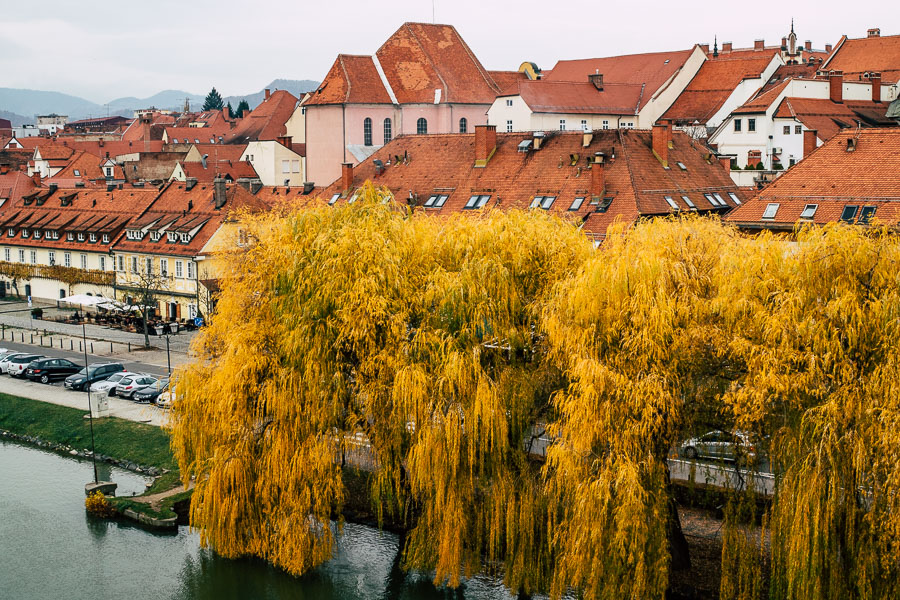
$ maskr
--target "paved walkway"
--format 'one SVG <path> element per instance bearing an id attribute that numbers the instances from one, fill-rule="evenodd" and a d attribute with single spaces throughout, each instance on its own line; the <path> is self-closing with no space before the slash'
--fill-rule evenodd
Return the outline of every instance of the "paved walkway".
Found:
<path id="1" fill-rule="evenodd" d="M 0 375 L 0 388 L 5 393 L 12 395 L 83 410 L 87 415 L 88 409 L 88 393 L 72 391 L 53 385 L 47 385 L 26 380 L 15 379 L 7 375 Z M 109 397 L 110 415 L 127 420 L 161 426 L 168 421 L 170 412 L 150 404 L 140 404 L 125 399 Z"/>

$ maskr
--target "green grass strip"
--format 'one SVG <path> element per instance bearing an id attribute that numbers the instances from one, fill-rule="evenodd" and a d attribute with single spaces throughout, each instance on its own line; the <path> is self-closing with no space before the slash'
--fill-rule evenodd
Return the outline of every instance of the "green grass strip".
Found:
<path id="1" fill-rule="evenodd" d="M 91 449 L 90 422 L 83 418 L 86 411 L 0 393 L 0 429 L 20 435 L 30 436 L 80 449 Z M 169 444 L 169 436 L 162 428 L 147 424 L 134 422 L 113 417 L 94 419 L 94 436 L 96 453 L 146 466 L 175 470 L 176 466 Z"/>

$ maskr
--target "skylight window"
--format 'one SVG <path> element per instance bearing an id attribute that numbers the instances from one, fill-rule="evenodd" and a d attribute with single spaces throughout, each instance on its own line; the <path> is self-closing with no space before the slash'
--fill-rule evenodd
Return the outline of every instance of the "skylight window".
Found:
<path id="1" fill-rule="evenodd" d="M 557 196 L 535 196 L 529 208 L 539 208 L 547 210 L 551 207 L 555 200 Z"/>
<path id="2" fill-rule="evenodd" d="M 80 176 L 80 170 L 76 169 L 74 170 L 74 174 L 76 177 Z"/>
<path id="3" fill-rule="evenodd" d="M 841 221 L 852 223 L 857 214 L 859 207 L 856 205 L 846 205 L 843 210 L 841 217 Z"/>
<path id="4" fill-rule="evenodd" d="M 708 194 L 704 194 L 704 196 L 711 205 L 715 207 L 719 205 L 718 204 L 716 200 L 712 195 L 707 193 Z"/>
<path id="5" fill-rule="evenodd" d="M 818 205 L 816 204 L 807 204 L 801 213 L 800 218 L 803 219 L 812 219 L 817 211 Z"/>
<path id="6" fill-rule="evenodd" d="M 680 210 L 680 208 L 676 202 L 675 202 L 671 196 L 665 196 L 664 198 L 667 203 L 673 210 L 678 211 Z"/>
<path id="7" fill-rule="evenodd" d="M 595 211 L 603 213 L 607 212 L 608 209 L 613 201 L 613 197 L 605 197 Z"/>
<path id="8" fill-rule="evenodd" d="M 681 170 L 687 170 L 687 167 L 681 162 L 676 162 L 676 163 Z"/>
<path id="9" fill-rule="evenodd" d="M 738 196 L 732 192 L 728 192 L 728 194 L 731 199 L 736 205 L 740 205 L 742 204 Z"/>
<path id="10" fill-rule="evenodd" d="M 471 196 L 464 207 L 464 209 L 479 209 L 485 206 L 485 205 L 491 197 L 490 195 L 476 195 Z"/>
<path id="11" fill-rule="evenodd" d="M 774 219 L 780 206 L 780 203 L 769 203 L 766 208 L 762 216 L 762 219 Z"/>
<path id="12" fill-rule="evenodd" d="M 579 196 L 574 198 L 574 200 L 568 210 L 571 211 L 576 211 L 580 209 L 585 199 L 585 196 Z"/>
<path id="13" fill-rule="evenodd" d="M 858 224 L 869 224 L 872 220 L 875 214 L 877 207 L 875 206 L 866 206 L 862 208 L 858 221 Z"/>
<path id="14" fill-rule="evenodd" d="M 348 203 L 353 203 L 358 199 L 359 193 L 360 192 L 356 192 L 348 199 Z"/>
<path id="15" fill-rule="evenodd" d="M 727 206 L 727 204 L 724 200 L 719 193 L 714 193 L 713 195 L 718 202 L 719 206 L 723 206 L 723 207 Z"/>
<path id="16" fill-rule="evenodd" d="M 445 194 L 433 194 L 428 198 L 424 204 L 424 207 L 431 207 L 438 208 L 443 206 L 449 196 Z"/>
<path id="17" fill-rule="evenodd" d="M 339 199 L 340 195 L 339 193 L 335 193 L 330 199 L 328 203 L 330 205 L 334 205 L 338 199 Z"/>
<path id="18" fill-rule="evenodd" d="M 696 206 L 690 198 L 686 195 L 682 195 L 681 197 L 682 199 L 688 207 L 692 210 L 696 210 Z"/>

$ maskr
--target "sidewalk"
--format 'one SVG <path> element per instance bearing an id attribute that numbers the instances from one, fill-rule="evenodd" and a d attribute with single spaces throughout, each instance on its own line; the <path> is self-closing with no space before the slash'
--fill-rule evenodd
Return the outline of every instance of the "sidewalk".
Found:
<path id="1" fill-rule="evenodd" d="M 25 380 L 15 379 L 3 374 L 0 378 L 2 384 L 3 392 L 11 395 L 83 410 L 87 415 L 88 409 L 88 393 L 72 391 L 56 386 L 42 384 Z M 127 420 L 161 426 L 169 420 L 170 412 L 150 404 L 139 404 L 125 399 L 110 397 L 109 401 L 110 415 Z"/>

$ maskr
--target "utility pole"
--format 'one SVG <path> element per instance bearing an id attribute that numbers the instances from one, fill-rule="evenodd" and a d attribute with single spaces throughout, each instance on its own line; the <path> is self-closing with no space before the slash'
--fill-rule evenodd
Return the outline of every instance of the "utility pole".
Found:
<path id="1" fill-rule="evenodd" d="M 83 344 L 85 364 L 85 382 L 84 386 L 88 397 L 89 405 L 89 415 L 91 438 L 91 454 L 95 484 L 99 483 L 96 461 L 96 457 L 94 441 L 93 418 L 92 413 L 89 378 L 90 373 L 88 361 L 86 335 L 86 328 L 84 323 L 82 324 L 83 334 Z"/>

